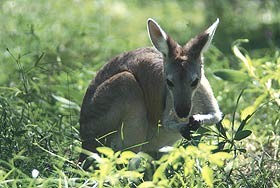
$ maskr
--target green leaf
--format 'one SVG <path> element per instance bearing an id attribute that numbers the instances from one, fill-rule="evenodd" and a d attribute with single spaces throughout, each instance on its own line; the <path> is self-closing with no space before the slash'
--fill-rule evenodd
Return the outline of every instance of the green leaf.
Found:
<path id="1" fill-rule="evenodd" d="M 247 69 L 250 76 L 255 77 L 256 77 L 255 72 L 254 74 L 255 69 L 253 65 L 252 61 L 247 52 L 242 48 L 240 46 L 241 43 L 248 42 L 248 39 L 241 39 L 240 41 L 240 39 L 234 42 L 235 43 L 232 48 L 233 51 L 235 56 L 240 60 Z"/>
<path id="2" fill-rule="evenodd" d="M 186 162 L 184 166 L 184 175 L 187 176 L 190 174 L 193 174 L 194 169 L 195 161 L 194 159 L 190 159 L 187 161 Z"/>
<path id="3" fill-rule="evenodd" d="M 111 148 L 107 147 L 98 147 L 96 148 L 99 153 L 103 154 L 108 157 L 111 158 L 113 157 L 114 153 L 114 152 Z"/>
<path id="4" fill-rule="evenodd" d="M 268 93 L 266 92 L 265 92 L 254 100 L 254 104 L 253 105 L 248 107 L 241 111 L 241 119 L 244 119 L 248 117 L 248 115 L 252 115 L 251 116 L 260 108 L 260 106 L 263 102 L 268 97 Z"/>
<path id="5" fill-rule="evenodd" d="M 166 165 L 160 165 L 156 170 L 153 176 L 153 180 L 158 181 L 162 179 L 163 179 L 167 178 L 165 176 L 165 172 L 164 174 L 166 167 Z"/>
<path id="6" fill-rule="evenodd" d="M 205 153 L 209 153 L 214 150 L 217 149 L 217 146 L 213 145 L 208 145 L 204 143 L 199 143 L 198 145 L 198 149 L 203 152 Z"/>
<path id="7" fill-rule="evenodd" d="M 144 175 L 136 171 L 120 171 L 119 174 L 123 177 L 128 178 L 134 180 L 139 179 L 137 178 L 142 178 L 143 176 Z"/>
<path id="8" fill-rule="evenodd" d="M 125 151 L 121 153 L 121 158 L 128 159 L 134 158 L 136 155 L 134 152 L 130 151 Z"/>
<path id="9" fill-rule="evenodd" d="M 151 181 L 146 181 L 142 183 L 137 187 L 142 188 L 154 188 L 155 186 L 155 184 Z"/>
<path id="10" fill-rule="evenodd" d="M 52 95 L 54 99 L 55 99 L 59 102 L 61 103 L 61 107 L 66 108 L 74 109 L 79 110 L 80 110 L 80 108 L 78 104 L 74 103 L 74 102 L 67 99 L 63 97 L 59 96 L 52 94 L 54 95 Z"/>
<path id="11" fill-rule="evenodd" d="M 240 71 L 227 69 L 223 69 L 221 70 L 216 71 L 215 70 L 214 75 L 222 79 L 223 80 L 235 82 L 244 82 L 244 81 L 249 79 L 248 75 Z"/>
<path id="12" fill-rule="evenodd" d="M 198 134 L 204 134 L 211 131 L 210 130 L 210 129 L 203 127 L 199 127 L 199 129 L 197 131 Z"/>
<path id="13" fill-rule="evenodd" d="M 224 142 L 219 142 L 217 145 L 217 149 L 213 150 L 212 152 L 214 153 L 219 152 L 223 150 L 226 143 L 226 141 L 222 141 Z"/>
<path id="14" fill-rule="evenodd" d="M 238 149 L 237 150 L 243 153 L 246 153 L 246 149 L 242 148 Z"/>
<path id="15" fill-rule="evenodd" d="M 241 121 L 240 125 L 237 130 L 237 132 L 238 132 L 242 131 L 247 122 L 251 117 L 253 115 L 250 114 L 248 115 L 247 116 L 247 117 Z"/>
<path id="16" fill-rule="evenodd" d="M 209 187 L 213 187 L 213 180 L 214 182 L 213 175 L 213 170 L 207 166 L 204 166 L 202 169 L 202 177 L 206 183 Z"/>
<path id="17" fill-rule="evenodd" d="M 251 135 L 252 131 L 248 130 L 244 130 L 242 131 L 236 132 L 234 139 L 235 140 L 239 141 Z"/>
<path id="18" fill-rule="evenodd" d="M 221 122 L 218 122 L 216 125 L 216 127 L 221 135 L 225 138 L 227 138 L 225 130 Z"/>

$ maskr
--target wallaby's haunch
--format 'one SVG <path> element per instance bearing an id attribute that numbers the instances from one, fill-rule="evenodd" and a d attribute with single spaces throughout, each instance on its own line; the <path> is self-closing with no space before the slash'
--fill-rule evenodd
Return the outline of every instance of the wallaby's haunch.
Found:
<path id="1" fill-rule="evenodd" d="M 191 125 L 210 124 L 217 123 L 221 118 L 221 113 L 209 83 L 204 74 L 202 58 L 202 53 L 207 49 L 211 42 L 219 21 L 218 19 L 209 28 L 192 39 L 183 46 L 181 46 L 175 41 L 152 19 L 148 19 L 147 26 L 150 39 L 155 48 L 143 48 L 121 54 L 110 61 L 100 70 L 89 86 L 86 92 L 81 109 L 80 120 L 80 134 L 82 141 L 82 148 L 92 152 L 96 152 L 96 147 L 105 145 L 117 150 L 124 150 L 128 149 L 136 151 L 154 152 L 166 145 L 170 145 L 180 139 L 182 135 L 188 136 L 189 133 L 183 132 L 190 129 Z M 85 153 L 81 153 L 79 161 L 82 162 L 86 157 Z"/>

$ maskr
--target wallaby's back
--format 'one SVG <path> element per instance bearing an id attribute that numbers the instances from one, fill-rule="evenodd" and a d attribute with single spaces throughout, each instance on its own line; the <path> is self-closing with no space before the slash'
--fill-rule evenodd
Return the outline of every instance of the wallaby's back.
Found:
<path id="1" fill-rule="evenodd" d="M 161 117 L 162 112 L 164 107 L 163 100 L 164 102 L 164 93 L 163 70 L 163 59 L 161 54 L 156 50 L 152 48 L 141 48 L 133 51 L 123 53 L 110 60 L 98 73 L 89 86 L 84 97 L 83 103 L 81 109 L 80 119 L 81 129 L 81 135 L 83 140 L 83 132 L 86 132 L 90 130 L 83 130 L 83 124 L 88 122 L 96 116 L 100 116 L 103 112 L 96 112 L 93 103 L 95 96 L 95 92 L 102 83 L 109 80 L 115 75 L 125 71 L 129 72 L 134 76 L 142 90 L 145 99 L 145 103 L 147 112 L 147 117 L 150 124 L 156 125 Z M 111 104 L 104 103 L 104 108 L 110 108 Z M 118 93 L 114 93 L 112 90 L 111 97 L 117 97 Z"/>

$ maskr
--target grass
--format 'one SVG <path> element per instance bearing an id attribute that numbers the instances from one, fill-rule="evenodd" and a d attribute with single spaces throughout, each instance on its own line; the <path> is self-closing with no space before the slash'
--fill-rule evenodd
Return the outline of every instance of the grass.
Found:
<path id="1" fill-rule="evenodd" d="M 77 0 L 69 1 L 34 1 L 28 0 L 14 1 L 2 0 L 0 6 L 1 11 L 0 20 L 2 25 L 0 35 L 0 187 L 78 187 L 95 186 L 98 180 L 100 188 L 103 184 L 111 187 L 156 187 L 178 187 L 182 186 L 199 187 L 280 187 L 280 162 L 279 155 L 280 133 L 279 122 L 280 115 L 279 88 L 280 84 L 279 25 L 279 1 L 264 2 L 246 1 L 231 2 L 227 1 L 151 1 L 81 1 Z M 222 20 L 215 36 L 213 45 L 205 55 L 206 72 L 225 117 L 220 127 L 212 126 L 207 130 L 201 130 L 202 137 L 201 142 L 208 144 L 204 147 L 194 147 L 192 155 L 180 156 L 190 147 L 176 149 L 158 161 L 152 159 L 145 155 L 141 159 L 141 165 L 133 169 L 129 165 L 129 159 L 135 156 L 131 153 L 113 153 L 103 148 L 104 157 L 96 165 L 108 170 L 84 172 L 76 164 L 80 148 L 80 142 L 78 130 L 79 109 L 85 91 L 90 81 L 107 60 L 121 52 L 145 46 L 150 46 L 145 23 L 148 17 L 154 18 L 177 40 L 183 42 L 207 27 L 218 17 Z M 228 151 L 233 158 L 228 159 L 221 166 L 210 160 L 211 153 L 201 157 L 194 155 L 220 143 L 219 151 Z M 245 43 L 238 38 L 246 38 L 250 41 Z M 237 98 L 242 90 L 244 91 L 236 105 Z M 256 111 L 253 116 L 244 121 L 246 117 Z M 250 136 L 246 137 L 248 130 L 252 132 Z M 191 158 L 197 161 L 192 166 Z M 173 156 L 171 163 L 166 159 Z M 238 129 L 243 121 L 242 130 Z M 221 126 L 225 135 L 221 135 Z M 36 171 L 40 174 L 36 177 Z"/>

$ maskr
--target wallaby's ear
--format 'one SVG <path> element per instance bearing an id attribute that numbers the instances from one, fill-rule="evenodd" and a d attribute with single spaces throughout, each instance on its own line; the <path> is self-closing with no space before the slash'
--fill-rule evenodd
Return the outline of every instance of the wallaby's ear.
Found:
<path id="1" fill-rule="evenodd" d="M 217 27 L 219 23 L 219 18 L 217 18 L 215 22 L 203 33 L 208 34 L 208 39 L 202 50 L 202 52 L 207 50 L 208 49 L 210 45 L 214 35 Z"/>
<path id="2" fill-rule="evenodd" d="M 155 48 L 165 55 L 169 54 L 168 53 L 168 45 L 167 41 L 168 37 L 166 33 L 164 31 L 153 19 L 149 18 L 147 21 L 147 27 L 150 39 Z"/>
<path id="3" fill-rule="evenodd" d="M 203 32 L 201 33 L 191 40 L 185 45 L 185 50 L 186 48 L 189 52 L 194 58 L 199 57 L 199 55 L 208 49 L 210 45 L 214 35 L 217 27 L 219 23 L 219 19 L 217 19 L 210 27 Z"/>

